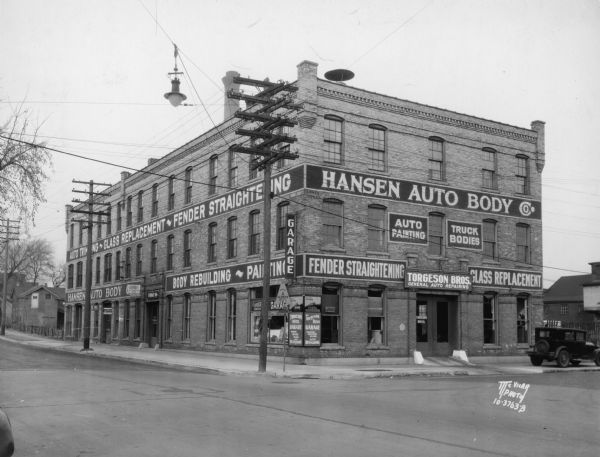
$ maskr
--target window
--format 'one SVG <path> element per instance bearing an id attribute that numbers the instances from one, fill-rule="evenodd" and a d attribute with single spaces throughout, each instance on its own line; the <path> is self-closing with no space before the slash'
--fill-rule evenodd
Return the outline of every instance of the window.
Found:
<path id="1" fill-rule="evenodd" d="M 229 289 L 227 292 L 227 341 L 236 341 L 236 332 L 237 310 L 236 291 L 233 289 Z"/>
<path id="2" fill-rule="evenodd" d="M 429 243 L 428 250 L 429 254 L 439 256 L 443 256 L 444 234 L 443 226 L 444 224 L 444 217 L 442 214 L 434 213 L 429 213 Z"/>
<path id="3" fill-rule="evenodd" d="M 175 206 L 175 199 L 174 182 L 175 178 L 174 176 L 170 176 L 168 182 L 168 210 L 173 210 Z"/>
<path id="4" fill-rule="evenodd" d="M 132 257 L 132 247 L 127 247 L 125 253 L 125 278 L 129 278 L 131 277 Z"/>
<path id="5" fill-rule="evenodd" d="M 173 306 L 173 296 L 167 296 L 166 309 L 166 314 L 165 318 L 166 322 L 165 329 L 165 339 L 170 340 L 172 337 L 172 328 Z"/>
<path id="6" fill-rule="evenodd" d="M 67 289 L 72 289 L 73 287 L 73 264 L 71 264 L 67 270 Z"/>
<path id="7" fill-rule="evenodd" d="M 134 339 L 142 339 L 142 317 L 141 300 L 136 298 L 134 308 L 134 320 L 135 318 L 134 327 Z"/>
<path id="8" fill-rule="evenodd" d="M 324 160 L 331 163 L 340 164 L 342 163 L 342 119 L 332 116 L 326 116 L 324 122 L 324 144 L 325 148 L 324 155 Z"/>
<path id="9" fill-rule="evenodd" d="M 484 163 L 482 171 L 482 187 L 488 189 L 498 189 L 497 178 L 497 154 L 495 150 L 490 148 L 483 148 L 483 159 Z"/>
<path id="10" fill-rule="evenodd" d="M 115 266 L 115 280 L 121 280 L 122 266 L 121 255 L 121 251 L 117 251 L 116 253 Z"/>
<path id="11" fill-rule="evenodd" d="M 517 344 L 525 344 L 529 343 L 528 334 L 528 296 L 517 296 Z"/>
<path id="12" fill-rule="evenodd" d="M 338 200 L 328 199 L 323 201 L 323 214 L 322 218 L 323 236 L 323 245 L 326 246 L 343 247 L 343 203 Z"/>
<path id="13" fill-rule="evenodd" d="M 133 216 L 132 213 L 132 198 L 133 197 L 129 196 L 126 201 L 126 226 L 129 227 L 132 225 Z"/>
<path id="14" fill-rule="evenodd" d="M 249 297 L 251 306 L 250 323 L 250 342 L 255 343 L 260 343 L 261 314 L 263 291 L 263 287 L 249 288 Z M 269 310 L 267 327 L 268 343 L 282 344 L 284 340 L 285 312 L 281 311 Z M 279 285 L 269 286 L 269 297 L 274 298 L 278 295 Z"/>
<path id="15" fill-rule="evenodd" d="M 321 328 L 321 342 L 324 344 L 339 344 L 340 340 L 339 329 L 340 295 L 340 287 L 337 285 L 325 285 L 322 287 L 321 308 Z"/>
<path id="16" fill-rule="evenodd" d="M 80 246 L 83 245 L 83 223 L 81 222 L 78 224 L 79 230 L 78 242 Z"/>
<path id="17" fill-rule="evenodd" d="M 120 231 L 122 228 L 122 203 L 120 202 L 118 202 L 117 207 L 117 231 Z"/>
<path id="18" fill-rule="evenodd" d="M 382 126 L 373 124 L 369 126 L 369 147 L 370 163 L 369 168 L 378 171 L 386 171 L 386 129 Z"/>
<path id="19" fill-rule="evenodd" d="M 368 228 L 368 244 L 367 249 L 373 251 L 384 251 L 385 217 L 385 208 L 378 205 L 370 205 L 368 208 L 368 220 L 367 224 Z"/>
<path id="20" fill-rule="evenodd" d="M 174 235 L 169 235 L 167 238 L 167 250 L 166 269 L 168 270 L 172 270 L 173 268 L 174 252 Z"/>
<path id="21" fill-rule="evenodd" d="M 208 228 L 207 245 L 207 262 L 216 262 L 217 258 L 216 252 L 217 242 L 217 224 L 213 222 L 213 223 L 209 224 Z"/>
<path id="22" fill-rule="evenodd" d="M 83 262 L 77 262 L 76 269 L 76 287 L 82 287 L 83 283 Z"/>
<path id="23" fill-rule="evenodd" d="M 529 160 L 527 156 L 519 155 L 516 156 L 517 164 L 516 176 L 517 186 L 517 192 L 523 194 L 529 194 L 530 192 Z"/>
<path id="24" fill-rule="evenodd" d="M 143 191 L 139 191 L 137 197 L 137 223 L 143 222 L 144 217 L 143 198 Z"/>
<path id="25" fill-rule="evenodd" d="M 157 252 L 158 244 L 157 240 L 153 240 L 151 243 L 151 261 L 150 272 L 152 273 L 156 273 L 157 271 Z"/>
<path id="26" fill-rule="evenodd" d="M 560 315 L 568 315 L 568 305 L 560 305 Z"/>
<path id="27" fill-rule="evenodd" d="M 227 240 L 228 238 L 227 247 L 227 258 L 235 258 L 237 255 L 237 217 L 230 217 L 227 222 Z"/>
<path id="28" fill-rule="evenodd" d="M 234 151 L 229 151 L 228 162 L 228 185 L 231 189 L 237 187 L 238 183 L 238 174 L 237 155 Z"/>
<path id="29" fill-rule="evenodd" d="M 276 161 L 275 165 L 278 170 L 285 167 L 289 164 L 290 160 L 284 156 Z M 285 155 L 290 155 L 290 143 L 283 143 L 276 149 L 281 153 Z M 290 136 L 291 132 L 289 126 L 285 126 L 277 129 L 277 134 L 284 136 Z"/>
<path id="30" fill-rule="evenodd" d="M 289 202 L 282 202 L 278 204 L 276 211 L 277 236 L 276 239 L 276 249 L 284 249 L 286 246 L 287 220 L 287 216 L 289 212 Z"/>
<path id="31" fill-rule="evenodd" d="M 218 156 L 214 155 L 209 160 L 209 174 L 208 191 L 208 195 L 212 195 L 216 193 L 217 177 Z"/>
<path id="32" fill-rule="evenodd" d="M 112 338 L 116 340 L 119 336 L 119 303 L 117 300 L 113 305 L 112 315 L 113 319 L 112 328 Z"/>
<path id="33" fill-rule="evenodd" d="M 427 301 L 417 301 L 416 317 L 417 321 L 416 330 L 416 342 L 428 342 L 428 326 L 427 305 Z"/>
<path id="34" fill-rule="evenodd" d="M 154 184 L 152 188 L 152 202 L 151 215 L 152 217 L 156 217 L 158 213 L 158 184 Z"/>
<path id="35" fill-rule="evenodd" d="M 97 222 L 97 232 L 96 234 L 97 240 L 100 240 L 102 236 L 102 216 L 98 214 L 96 224 Z"/>
<path id="36" fill-rule="evenodd" d="M 143 245 L 139 243 L 136 247 L 136 276 L 138 276 L 142 275 L 142 270 L 143 270 L 142 266 L 143 254 Z"/>
<path id="37" fill-rule="evenodd" d="M 188 167 L 185 171 L 184 186 L 185 184 L 185 204 L 187 204 L 191 202 L 192 198 L 192 167 Z"/>
<path id="38" fill-rule="evenodd" d="M 106 226 L 107 224 L 106 234 L 109 235 L 112 233 L 112 208 L 110 205 L 107 207 L 106 214 Z"/>
<path id="39" fill-rule="evenodd" d="M 183 318 L 182 327 L 182 340 L 189 340 L 191 336 L 191 295 L 185 293 L 183 303 L 183 310 L 182 314 Z"/>
<path id="40" fill-rule="evenodd" d="M 129 338 L 130 316 L 130 304 L 129 300 L 125 300 L 124 305 L 124 320 L 123 337 L 125 338 Z"/>
<path id="41" fill-rule="evenodd" d="M 259 254 L 260 250 L 260 235 L 261 231 L 260 216 L 260 211 L 256 210 L 250 213 L 249 218 L 249 255 Z"/>
<path id="42" fill-rule="evenodd" d="M 207 337 L 207 341 L 214 341 L 216 338 L 216 311 L 217 307 L 216 302 L 216 292 L 210 291 L 208 294 L 208 304 L 207 308 L 208 312 L 208 318 Z"/>
<path id="43" fill-rule="evenodd" d="M 385 344 L 384 325 L 384 288 L 372 286 L 367 290 L 368 298 L 368 319 L 367 326 L 368 330 L 367 341 L 370 344 L 378 345 Z"/>
<path id="44" fill-rule="evenodd" d="M 483 220 L 482 231 L 483 255 L 488 258 L 494 260 L 498 260 L 497 250 L 496 231 L 496 221 L 489 219 L 485 219 L 487 220 Z"/>
<path id="45" fill-rule="evenodd" d="M 192 247 L 191 249 L 192 244 L 191 241 L 192 235 L 192 231 L 187 229 L 184 233 L 184 239 L 183 266 L 186 267 L 190 267 L 191 265 L 191 255 Z"/>
<path id="46" fill-rule="evenodd" d="M 483 318 L 484 344 L 497 344 L 497 322 L 496 295 L 486 294 L 483 298 Z"/>
<path id="47" fill-rule="evenodd" d="M 104 283 L 112 281 L 112 255 L 111 253 L 104 255 Z"/>
<path id="48" fill-rule="evenodd" d="M 101 275 L 101 260 L 100 256 L 97 256 L 96 258 L 95 273 L 95 283 L 98 284 L 100 283 Z"/>
<path id="49" fill-rule="evenodd" d="M 430 164 L 429 174 L 429 178 L 435 180 L 445 180 L 445 161 L 444 140 L 436 137 L 429 138 L 430 156 L 429 160 Z"/>
<path id="50" fill-rule="evenodd" d="M 70 236 L 69 243 L 69 247 L 72 248 L 74 247 L 74 225 L 72 222 L 70 225 L 70 230 L 69 232 Z"/>
<path id="51" fill-rule="evenodd" d="M 530 246 L 530 227 L 526 224 L 522 224 L 520 223 L 516 225 L 516 247 L 517 251 L 516 254 L 517 256 L 516 261 L 526 263 L 530 263 L 531 259 Z"/>

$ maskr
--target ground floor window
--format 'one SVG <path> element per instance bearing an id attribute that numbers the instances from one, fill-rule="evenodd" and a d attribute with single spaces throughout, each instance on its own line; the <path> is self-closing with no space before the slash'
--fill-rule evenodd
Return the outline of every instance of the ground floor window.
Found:
<path id="1" fill-rule="evenodd" d="M 172 338 L 172 318 L 173 302 L 173 298 L 172 296 L 168 296 L 167 298 L 165 315 L 166 314 L 165 321 L 166 319 L 165 330 L 165 339 L 169 340 L 170 339 Z"/>
<path id="2" fill-rule="evenodd" d="M 185 293 L 183 304 L 183 309 L 182 338 L 185 340 L 189 340 L 191 336 L 191 308 L 192 308 L 191 304 L 192 300 L 191 299 L 191 295 Z"/>
<path id="3" fill-rule="evenodd" d="M 71 336 L 72 332 L 72 313 L 73 308 L 70 306 L 66 308 L 65 315 L 66 322 L 65 323 L 65 335 L 70 336 Z"/>
<path id="4" fill-rule="evenodd" d="M 341 287 L 338 285 L 325 285 L 322 287 L 321 308 L 321 343 L 326 344 L 340 344 L 340 328 L 339 324 L 340 316 L 340 303 Z"/>
<path id="5" fill-rule="evenodd" d="M 99 333 L 99 310 L 98 305 L 94 305 L 93 314 L 93 320 L 94 324 L 93 329 L 93 333 L 92 337 L 97 338 Z"/>
<path id="6" fill-rule="evenodd" d="M 521 344 L 525 344 L 529 343 L 528 334 L 528 296 L 518 296 L 517 299 L 517 343 Z"/>
<path id="7" fill-rule="evenodd" d="M 279 290 L 279 285 L 275 285 L 269 287 L 269 297 L 266 302 L 270 308 L 268 313 L 269 318 L 267 323 L 268 329 L 268 344 L 281 344 L 285 341 L 287 332 L 285 325 L 285 313 L 280 310 L 272 310 L 271 307 L 274 302 Z M 263 291 L 263 287 L 249 288 L 250 310 L 250 343 L 259 343 L 261 330 L 261 314 Z"/>
<path id="8" fill-rule="evenodd" d="M 214 341 L 216 338 L 216 311 L 217 307 L 216 300 L 216 292 L 212 291 L 208 293 L 208 307 L 207 305 L 208 312 L 207 341 Z"/>
<path id="9" fill-rule="evenodd" d="M 227 291 L 227 341 L 235 341 L 236 339 L 237 311 L 237 307 L 236 292 L 233 288 Z"/>
<path id="10" fill-rule="evenodd" d="M 115 301 L 114 305 L 113 314 L 113 339 L 117 339 L 118 337 L 119 317 L 119 303 Z"/>
<path id="11" fill-rule="evenodd" d="M 489 344 L 496 345 L 498 341 L 497 328 L 497 300 L 495 295 L 487 294 L 483 298 L 483 316 L 484 344 Z"/>
<path id="12" fill-rule="evenodd" d="M 135 318 L 134 327 L 134 338 L 139 339 L 143 336 L 142 335 L 141 333 L 142 327 L 141 322 L 142 318 L 141 301 L 138 299 L 135 300 L 134 311 L 134 320 Z"/>
<path id="13" fill-rule="evenodd" d="M 384 289 L 380 287 L 370 287 L 368 290 L 368 303 L 367 342 L 370 344 L 385 344 L 384 325 Z"/>
<path id="14" fill-rule="evenodd" d="M 126 300 L 124 304 L 124 322 L 123 337 L 125 338 L 129 338 L 130 330 L 129 332 L 130 320 L 130 304 L 129 300 Z"/>
<path id="15" fill-rule="evenodd" d="M 417 301 L 417 311 L 416 319 L 417 317 L 416 334 L 416 338 L 417 342 L 428 342 L 428 336 L 427 329 L 428 331 L 427 318 L 427 301 Z"/>

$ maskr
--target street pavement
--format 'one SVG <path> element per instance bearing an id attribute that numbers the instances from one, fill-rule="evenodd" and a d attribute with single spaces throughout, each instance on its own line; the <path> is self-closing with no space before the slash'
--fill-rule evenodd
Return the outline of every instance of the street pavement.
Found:
<path id="1" fill-rule="evenodd" d="M 303 365 L 294 359 L 272 356 L 268 356 L 266 373 L 258 373 L 258 356 L 253 355 L 210 353 L 202 351 L 158 349 L 112 344 L 98 344 L 90 341 L 90 351 L 83 351 L 83 343 L 79 341 L 64 341 L 6 329 L 5 335 L 0 337 L 4 341 L 43 349 L 70 352 L 85 357 L 103 357 L 161 366 L 213 372 L 219 374 L 311 379 L 343 379 L 418 376 L 451 376 L 517 374 L 531 374 L 562 371 L 600 371 L 600 367 L 591 364 L 561 369 L 552 364 L 535 367 L 530 364 L 527 356 L 487 357 L 473 357 L 466 361 L 448 357 L 424 358 L 423 363 L 417 363 L 411 358 L 389 358 L 314 359 Z"/>

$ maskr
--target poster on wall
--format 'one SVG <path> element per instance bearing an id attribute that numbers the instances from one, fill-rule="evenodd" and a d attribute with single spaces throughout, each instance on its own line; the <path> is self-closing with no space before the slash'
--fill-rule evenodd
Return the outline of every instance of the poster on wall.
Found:
<path id="1" fill-rule="evenodd" d="M 304 346 L 320 346 L 321 342 L 321 314 L 317 313 L 305 313 L 304 340 Z"/>
<path id="2" fill-rule="evenodd" d="M 290 346 L 303 346 L 303 312 L 289 312 L 289 323 L 288 321 L 289 330 L 288 337 Z"/>

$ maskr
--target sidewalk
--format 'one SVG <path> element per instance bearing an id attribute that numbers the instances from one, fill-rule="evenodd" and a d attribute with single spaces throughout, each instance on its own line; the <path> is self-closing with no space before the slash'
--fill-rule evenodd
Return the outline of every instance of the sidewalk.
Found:
<path id="1" fill-rule="evenodd" d="M 425 358 L 424 364 L 415 364 L 410 358 L 382 359 L 320 359 L 318 365 L 304 365 L 293 363 L 288 359 L 284 362 L 282 357 L 268 356 L 266 376 L 282 378 L 311 379 L 346 379 L 415 376 L 444 376 L 489 375 L 504 373 L 521 374 L 539 373 L 550 371 L 555 367 L 532 367 L 526 357 L 516 357 L 502 358 L 504 363 L 499 363 L 499 359 L 480 359 L 478 363 L 460 361 L 450 358 Z M 83 343 L 58 340 L 7 329 L 5 336 L 0 336 L 0 340 L 41 348 L 76 353 L 84 357 L 103 357 L 157 365 L 212 372 L 216 374 L 262 376 L 258 371 L 258 356 L 252 355 L 209 353 L 200 351 L 141 348 L 129 346 L 90 343 L 91 351 L 82 351 Z"/>

